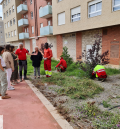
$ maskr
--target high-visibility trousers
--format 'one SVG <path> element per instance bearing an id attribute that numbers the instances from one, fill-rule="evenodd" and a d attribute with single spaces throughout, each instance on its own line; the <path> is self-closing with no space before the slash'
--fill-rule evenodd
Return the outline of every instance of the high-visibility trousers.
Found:
<path id="1" fill-rule="evenodd" d="M 51 60 L 48 59 L 44 61 L 44 67 L 46 75 L 46 76 L 51 77 L 52 76 L 51 67 Z"/>

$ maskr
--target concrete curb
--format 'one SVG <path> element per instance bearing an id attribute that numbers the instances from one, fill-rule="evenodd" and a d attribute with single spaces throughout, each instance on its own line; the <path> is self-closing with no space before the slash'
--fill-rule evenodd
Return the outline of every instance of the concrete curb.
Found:
<path id="1" fill-rule="evenodd" d="M 55 107 L 53 107 L 53 106 L 41 92 L 28 80 L 26 80 L 26 82 L 33 91 L 44 105 L 50 113 L 61 127 L 63 129 L 73 129 L 73 128 L 63 117 L 62 115 L 61 117 L 60 113 L 59 115 Z"/>

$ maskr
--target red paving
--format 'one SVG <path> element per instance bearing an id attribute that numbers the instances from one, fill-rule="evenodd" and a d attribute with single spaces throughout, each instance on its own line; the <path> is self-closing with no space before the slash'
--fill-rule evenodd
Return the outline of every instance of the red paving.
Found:
<path id="1" fill-rule="evenodd" d="M 6 92 L 13 98 L 6 100 L 0 100 L 0 115 L 3 115 L 3 129 L 61 129 L 61 128 L 58 124 L 45 107 L 26 83 L 27 82 L 23 82 L 15 86 L 14 85 L 15 89 L 14 91 L 10 91 Z"/>

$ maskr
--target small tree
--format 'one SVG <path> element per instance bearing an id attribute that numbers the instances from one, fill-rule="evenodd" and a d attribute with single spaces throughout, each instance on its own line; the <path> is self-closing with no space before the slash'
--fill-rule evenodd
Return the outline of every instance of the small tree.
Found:
<path id="1" fill-rule="evenodd" d="M 41 50 L 43 54 L 44 52 L 44 50 L 45 46 L 44 48 L 45 44 L 43 42 L 41 45 L 40 52 Z M 52 48 L 53 46 L 51 42 L 49 45 L 48 43 L 49 48 Z"/>
<path id="2" fill-rule="evenodd" d="M 68 66 L 69 65 L 73 63 L 73 60 L 68 53 L 68 49 L 65 45 L 65 47 L 63 47 L 63 51 L 61 57 L 65 58 L 63 59 L 66 60 Z"/>
<path id="3" fill-rule="evenodd" d="M 87 76 L 91 77 L 93 69 L 94 69 L 96 65 L 100 64 L 101 65 L 105 65 L 109 63 L 109 57 L 108 59 L 109 52 L 108 50 L 102 54 L 100 54 L 100 51 L 102 47 L 101 45 L 102 41 L 102 36 L 101 38 L 100 34 L 96 34 L 94 38 L 96 38 L 95 41 L 95 42 L 92 46 L 92 48 L 87 51 L 85 50 L 83 51 L 82 56 L 79 56 L 78 59 L 82 59 L 82 57 L 86 59 L 85 60 L 83 64 L 81 61 L 77 61 L 77 64 L 80 64 L 80 69 L 81 69 L 86 72 Z"/>

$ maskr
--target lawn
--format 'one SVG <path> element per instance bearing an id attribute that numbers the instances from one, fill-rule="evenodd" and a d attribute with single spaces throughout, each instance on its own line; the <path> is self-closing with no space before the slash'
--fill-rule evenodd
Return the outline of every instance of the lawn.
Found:
<path id="1" fill-rule="evenodd" d="M 67 70 L 64 74 L 67 76 L 72 76 L 81 77 L 81 78 L 86 76 L 86 73 L 82 70 L 80 70 L 78 65 L 75 64 L 77 63 L 72 63 L 72 64 L 68 66 Z M 28 70 L 27 74 L 29 75 L 33 74 L 33 70 L 32 61 L 30 60 L 30 56 L 27 56 Z M 111 75 L 120 74 L 120 70 L 116 69 L 108 68 L 106 68 L 106 72 L 108 76 Z M 44 75 L 45 74 L 44 67 L 44 61 L 42 60 L 40 68 L 41 75 Z M 56 64 L 57 65 L 59 61 L 53 60 L 52 61 L 52 71 L 56 70 L 55 69 Z"/>

